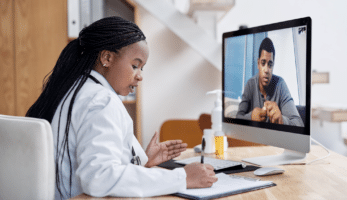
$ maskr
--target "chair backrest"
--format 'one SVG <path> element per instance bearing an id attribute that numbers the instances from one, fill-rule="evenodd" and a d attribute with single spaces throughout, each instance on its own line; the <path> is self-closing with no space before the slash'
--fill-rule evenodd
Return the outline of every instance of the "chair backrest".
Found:
<path id="1" fill-rule="evenodd" d="M 298 105 L 296 107 L 301 118 L 304 124 L 305 124 L 306 118 L 306 106 L 302 106 Z"/>
<path id="2" fill-rule="evenodd" d="M 242 140 L 232 138 L 228 137 L 228 143 L 229 147 L 234 147 L 251 146 L 264 146 L 261 144 L 255 143 Z M 199 126 L 202 132 L 203 132 L 204 129 L 211 129 L 212 124 L 211 121 L 211 115 L 209 114 L 201 114 L 198 120 L 199 124 Z"/>
<path id="3" fill-rule="evenodd" d="M 188 144 L 188 148 L 192 148 L 197 145 L 201 144 L 202 138 L 202 133 L 201 131 L 197 120 L 168 120 L 163 123 L 160 130 L 160 142 L 179 139 Z"/>
<path id="4" fill-rule="evenodd" d="M 46 120 L 23 117 L 19 117 L 0 115 L 0 199 L 54 199 L 55 183 L 54 155 L 53 148 L 53 137 L 50 124 Z"/>

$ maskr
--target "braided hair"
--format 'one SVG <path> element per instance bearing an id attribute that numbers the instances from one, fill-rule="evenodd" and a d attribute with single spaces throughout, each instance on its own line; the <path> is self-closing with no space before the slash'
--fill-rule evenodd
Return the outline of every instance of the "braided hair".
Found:
<path id="1" fill-rule="evenodd" d="M 118 53 L 121 48 L 140 41 L 145 40 L 145 36 L 136 24 L 119 17 L 114 16 L 101 19 L 82 29 L 78 38 L 73 40 L 64 48 L 59 57 L 53 70 L 45 77 L 45 81 L 43 87 L 43 91 L 34 104 L 27 111 L 26 116 L 45 119 L 51 123 L 54 115 L 61 101 L 63 106 L 70 93 L 74 90 L 68 109 L 67 120 L 65 128 L 63 140 L 59 142 L 60 122 L 62 113 L 62 109 L 60 110 L 57 137 L 57 142 L 55 160 L 56 185 L 61 197 L 64 195 L 60 183 L 63 175 L 59 174 L 63 162 L 64 154 L 67 153 L 69 160 L 70 173 L 69 186 L 69 192 L 64 188 L 66 194 L 71 198 L 72 172 L 72 166 L 69 149 L 69 130 L 71 122 L 71 116 L 74 103 L 77 94 L 84 84 L 92 70 L 96 64 L 99 53 L 103 50 L 107 50 Z"/>

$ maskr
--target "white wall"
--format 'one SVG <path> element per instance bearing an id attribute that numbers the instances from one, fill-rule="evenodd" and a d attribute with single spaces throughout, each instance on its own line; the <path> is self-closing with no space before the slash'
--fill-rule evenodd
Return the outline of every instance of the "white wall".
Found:
<path id="1" fill-rule="evenodd" d="M 347 6 L 347 1 L 343 0 L 281 0 L 237 0 L 235 6 L 218 25 L 218 31 L 220 35 L 223 32 L 236 30 L 240 24 L 245 24 L 249 27 L 252 27 L 270 23 L 284 21 L 308 16 L 312 17 L 312 69 L 323 72 L 329 71 L 330 75 L 330 84 L 314 85 L 312 89 L 312 103 L 316 105 L 318 104 L 323 105 L 335 104 L 343 105 L 347 105 L 347 92 L 338 90 L 347 84 L 347 70 L 345 58 L 347 54 L 347 23 L 346 25 L 347 14 L 346 10 Z"/>
<path id="2" fill-rule="evenodd" d="M 207 91 L 221 88 L 221 72 L 211 65 L 159 21 L 141 7 L 140 12 L 140 25 L 141 29 L 146 35 L 150 53 L 149 58 L 143 72 L 142 91 L 141 99 L 142 103 L 142 144 L 145 149 L 155 131 L 160 131 L 160 127 L 165 120 L 172 119 L 198 119 L 201 113 L 208 113 L 213 109 L 215 97 L 205 95 Z"/>
<path id="3" fill-rule="evenodd" d="M 282 77 L 285 81 L 293 99 L 295 105 L 299 105 L 298 87 L 297 82 L 296 70 L 296 66 L 294 52 L 293 35 L 292 28 L 288 28 L 283 30 L 273 31 L 269 31 L 268 36 L 273 42 L 275 49 L 275 60 L 274 65 L 273 74 Z"/>
<path id="4" fill-rule="evenodd" d="M 150 51 L 150 56 L 143 73 L 144 79 L 142 85 L 142 123 L 143 145 L 145 149 L 155 131 L 159 131 L 162 123 L 166 120 L 176 118 L 197 119 L 201 113 L 210 111 L 213 107 L 214 97 L 205 96 L 206 92 L 221 87 L 221 72 L 217 70 L 156 19 L 140 7 L 140 25 L 146 36 Z M 345 21 L 346 17 L 347 0 L 292 0 L 288 1 L 270 0 L 237 0 L 235 6 L 223 19 L 218 25 L 218 31 L 217 38 L 221 38 L 222 33 L 238 29 L 239 25 L 245 24 L 251 27 L 303 17 L 310 16 L 313 22 L 312 41 L 312 68 L 318 71 L 330 71 L 330 84 L 314 85 L 312 89 L 312 103 L 325 105 L 334 104 L 347 105 L 347 92 L 338 90 L 347 84 L 347 70 L 345 58 L 347 54 L 347 25 Z"/>

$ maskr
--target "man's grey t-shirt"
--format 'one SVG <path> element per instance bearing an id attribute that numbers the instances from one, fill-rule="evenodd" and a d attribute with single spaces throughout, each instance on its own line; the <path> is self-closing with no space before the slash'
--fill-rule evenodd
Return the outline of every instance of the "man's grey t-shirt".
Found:
<path id="1" fill-rule="evenodd" d="M 265 99 L 259 88 L 259 74 L 257 74 L 249 79 L 245 87 L 241 102 L 239 105 L 239 109 L 236 118 L 251 120 L 251 115 L 254 108 L 258 107 L 263 108 L 265 101 L 274 101 L 278 106 L 282 114 L 283 122 L 285 125 L 304 126 L 303 122 L 297 110 L 292 97 L 284 80 L 280 76 L 273 75 L 270 83 L 266 90 L 267 95 Z M 265 122 L 270 122 L 268 116 Z"/>

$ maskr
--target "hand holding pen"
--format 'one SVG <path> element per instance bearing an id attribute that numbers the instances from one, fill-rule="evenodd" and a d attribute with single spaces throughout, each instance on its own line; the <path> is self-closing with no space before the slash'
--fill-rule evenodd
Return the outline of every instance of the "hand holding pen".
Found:
<path id="1" fill-rule="evenodd" d="M 204 153 L 206 144 L 205 139 L 204 137 L 202 140 L 202 145 L 201 158 L 201 162 L 203 165 L 204 161 Z"/>
<path id="2" fill-rule="evenodd" d="M 206 144 L 205 139 L 203 139 L 202 142 L 201 163 L 196 162 L 186 165 L 184 168 L 186 172 L 187 176 L 186 180 L 187 184 L 187 188 L 202 188 L 211 187 L 218 179 L 215 175 L 214 169 L 211 165 L 207 164 L 204 164 L 204 152 Z"/>

